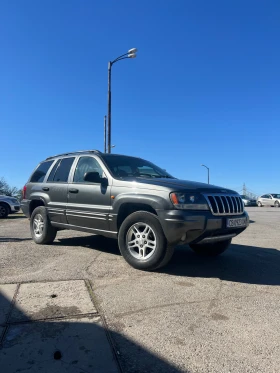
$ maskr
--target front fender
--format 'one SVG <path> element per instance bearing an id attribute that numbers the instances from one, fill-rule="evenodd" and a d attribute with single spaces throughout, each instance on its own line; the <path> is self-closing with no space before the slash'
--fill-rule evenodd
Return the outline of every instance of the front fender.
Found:
<path id="1" fill-rule="evenodd" d="M 151 207 L 155 210 L 167 210 L 172 209 L 172 205 L 170 201 L 165 199 L 167 198 L 166 197 L 158 195 L 141 193 L 134 192 L 131 192 L 127 193 L 122 193 L 117 195 L 113 201 L 112 208 L 112 213 L 117 215 L 119 210 L 122 205 L 127 203 L 134 204 L 145 204 Z"/>

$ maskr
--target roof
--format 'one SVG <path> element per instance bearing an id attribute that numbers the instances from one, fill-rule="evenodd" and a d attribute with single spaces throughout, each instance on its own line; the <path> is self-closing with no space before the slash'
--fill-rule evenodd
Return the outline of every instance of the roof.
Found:
<path id="1" fill-rule="evenodd" d="M 48 160 L 54 158 L 63 156 L 72 155 L 88 153 L 102 154 L 103 153 L 98 150 L 81 150 L 83 151 L 78 151 L 70 152 L 59 154 L 52 156 L 51 156 L 45 159 Z"/>

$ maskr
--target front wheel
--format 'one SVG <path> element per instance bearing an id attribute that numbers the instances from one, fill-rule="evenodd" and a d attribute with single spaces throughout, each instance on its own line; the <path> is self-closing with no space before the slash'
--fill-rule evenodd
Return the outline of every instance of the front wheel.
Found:
<path id="1" fill-rule="evenodd" d="M 228 239 L 228 240 L 216 242 L 217 243 L 199 244 L 189 244 L 189 245 L 197 254 L 207 256 L 217 256 L 221 254 L 229 247 L 231 243 L 231 239 Z"/>
<path id="2" fill-rule="evenodd" d="M 35 208 L 31 216 L 30 223 L 30 227 L 31 235 L 35 243 L 40 244 L 49 244 L 53 242 L 56 236 L 57 232 L 56 228 L 54 228 L 51 224 L 45 207 L 41 206 L 40 206 L 36 208 Z"/>
<path id="3" fill-rule="evenodd" d="M 118 238 L 119 247 L 122 255 L 127 262 L 134 268 L 144 270 L 154 270 L 167 264 L 172 256 L 174 248 L 168 246 L 165 236 L 158 218 L 154 214 L 144 211 L 140 211 L 131 214 L 124 220 L 120 228 Z"/>

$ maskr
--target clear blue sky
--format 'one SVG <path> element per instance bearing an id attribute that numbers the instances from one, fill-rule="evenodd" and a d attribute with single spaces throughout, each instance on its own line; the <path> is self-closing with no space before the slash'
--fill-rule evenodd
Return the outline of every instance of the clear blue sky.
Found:
<path id="1" fill-rule="evenodd" d="M 233 188 L 241 187 L 243 182 L 256 193 L 280 192 L 279 155 L 280 83 L 280 2 L 267 0 L 179 0 L 71 1 L 67 0 L 1 1 L 0 12 L 0 37 L 1 41 L 0 76 L 0 174 L 12 185 L 22 187 L 38 162 L 53 154 L 82 149 L 103 149 L 103 119 L 107 109 L 107 63 L 134 46 L 139 50 L 137 59 L 121 61 L 112 67 L 112 144 L 117 145 L 113 152 L 139 156 L 152 161 L 179 178 L 200 181 L 207 181 L 207 172 L 201 163 L 210 167 L 212 184 Z"/>

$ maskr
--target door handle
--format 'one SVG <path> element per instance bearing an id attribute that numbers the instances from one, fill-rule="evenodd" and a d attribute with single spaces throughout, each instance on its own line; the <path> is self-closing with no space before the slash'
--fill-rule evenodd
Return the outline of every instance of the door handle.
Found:
<path id="1" fill-rule="evenodd" d="M 70 188 L 69 191 L 71 193 L 78 193 L 79 191 L 79 190 L 74 188 Z"/>
<path id="2" fill-rule="evenodd" d="M 43 187 L 42 190 L 45 191 L 49 191 L 49 187 Z"/>

